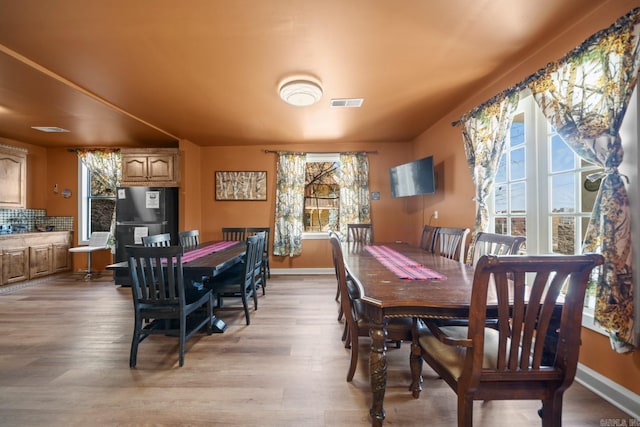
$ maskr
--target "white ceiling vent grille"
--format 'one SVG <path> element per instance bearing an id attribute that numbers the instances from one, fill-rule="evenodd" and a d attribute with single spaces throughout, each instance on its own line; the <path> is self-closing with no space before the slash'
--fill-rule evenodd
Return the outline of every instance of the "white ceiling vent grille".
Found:
<path id="1" fill-rule="evenodd" d="M 42 126 L 32 126 L 33 129 L 36 130 L 43 132 L 52 133 L 65 133 L 70 132 L 69 130 L 62 128 L 58 127 Z"/>
<path id="2" fill-rule="evenodd" d="M 334 107 L 351 108 L 358 108 L 362 106 L 364 100 L 361 98 L 336 98 L 331 100 L 330 106 Z"/>

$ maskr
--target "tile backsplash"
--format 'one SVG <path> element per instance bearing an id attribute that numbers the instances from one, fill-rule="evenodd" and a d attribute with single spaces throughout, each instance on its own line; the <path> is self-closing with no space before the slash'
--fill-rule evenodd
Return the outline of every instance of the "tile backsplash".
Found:
<path id="1" fill-rule="evenodd" d="M 0 209 L 0 224 L 12 224 L 14 232 L 33 232 L 37 230 L 36 226 L 41 227 L 52 226 L 55 231 L 73 231 L 73 217 L 59 216 L 46 216 L 46 209 Z"/>

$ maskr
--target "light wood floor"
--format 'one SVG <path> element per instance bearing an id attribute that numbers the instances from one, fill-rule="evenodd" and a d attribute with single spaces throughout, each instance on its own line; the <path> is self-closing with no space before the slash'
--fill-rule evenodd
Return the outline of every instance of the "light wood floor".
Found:
<path id="1" fill-rule="evenodd" d="M 267 296 L 260 296 L 258 312 L 252 312 L 252 325 L 247 327 L 240 311 L 222 310 L 217 314 L 230 324 L 225 334 L 200 335 L 189 341 L 184 368 L 177 367 L 177 339 L 163 336 L 150 337 L 140 345 L 137 369 L 129 369 L 128 362 L 132 325 L 132 303 L 129 289 L 116 287 L 109 278 L 86 282 L 76 275 L 57 276 L 9 291 L 0 289 L 0 426 L 122 426 L 145 425 L 170 426 L 367 426 L 370 391 L 367 373 L 368 339 L 361 339 L 361 357 L 353 383 L 346 383 L 349 354 L 341 342 L 342 325 L 337 322 L 337 307 L 334 300 L 335 280 L 332 276 L 274 276 L 268 283 Z M 456 405 L 454 393 L 425 366 L 424 388 L 420 400 L 413 399 L 407 389 L 410 379 L 408 363 L 409 345 L 405 344 L 402 349 L 389 349 L 389 370 L 385 406 L 388 426 L 454 426 Z M 599 426 L 604 419 L 628 419 L 626 415 L 578 384 L 574 384 L 565 395 L 564 426 Z M 536 413 L 540 403 L 533 401 L 475 403 L 475 426 L 541 425 Z"/>

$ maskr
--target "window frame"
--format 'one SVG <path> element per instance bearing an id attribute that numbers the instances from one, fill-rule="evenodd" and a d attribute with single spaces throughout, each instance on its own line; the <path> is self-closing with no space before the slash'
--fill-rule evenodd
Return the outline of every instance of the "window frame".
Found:
<path id="1" fill-rule="evenodd" d="M 306 163 L 315 162 L 336 162 L 340 163 L 340 153 L 338 152 L 332 153 L 329 152 L 325 153 L 306 153 Z M 325 240 L 329 239 L 328 232 L 324 231 L 303 231 L 302 236 L 302 240 Z"/>
<path id="2" fill-rule="evenodd" d="M 90 172 L 80 157 L 78 157 L 78 231 L 78 245 L 87 245 L 89 242 L 91 231 L 91 222 L 90 199 L 103 199 L 116 200 L 116 195 L 111 197 L 103 196 L 91 196 L 90 191 L 90 184 L 91 180 L 90 176 Z"/>
<path id="3" fill-rule="evenodd" d="M 525 90 L 520 95 L 520 101 L 514 115 L 524 112 L 525 116 L 526 178 L 527 185 L 526 200 L 527 241 L 526 245 L 528 254 L 547 254 L 552 253 L 551 205 L 550 139 L 554 133 L 552 128 L 537 105 L 529 91 Z M 627 146 L 632 146 L 638 142 L 640 134 L 638 115 L 640 101 L 635 92 L 630 101 L 630 105 L 622 125 L 627 129 L 626 134 L 622 137 L 625 154 L 620 169 L 622 174 L 628 169 L 634 171 L 630 175 L 638 177 L 640 170 L 640 163 L 633 163 L 640 159 L 640 151 L 628 152 Z M 594 308 L 585 305 L 583 309 L 582 326 L 607 336 L 608 332 L 594 322 Z M 634 206 L 640 204 L 640 193 L 637 182 L 631 181 L 627 188 L 629 194 L 633 223 L 640 221 L 640 213 L 635 213 Z M 490 227 L 494 230 L 495 204 L 495 185 L 489 200 L 489 209 Z M 640 274 L 635 273 L 634 278 L 635 291 L 640 289 Z M 570 213 L 565 216 L 582 217 L 587 216 L 582 211 Z M 639 251 L 640 241 L 632 245 L 634 253 Z M 576 253 L 580 253 L 581 242 L 576 242 Z M 576 174 L 581 174 L 583 170 L 579 163 Z M 581 225 L 576 223 L 575 234 Z M 576 189 L 583 184 L 579 179 Z M 576 205 L 581 206 L 581 201 L 576 199 Z M 540 196 L 542 188 L 545 196 Z M 635 311 L 640 311 L 637 306 Z"/>

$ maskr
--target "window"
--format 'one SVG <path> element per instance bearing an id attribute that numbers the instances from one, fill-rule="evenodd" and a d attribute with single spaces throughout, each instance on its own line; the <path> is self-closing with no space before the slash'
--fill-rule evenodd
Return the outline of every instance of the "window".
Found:
<path id="1" fill-rule="evenodd" d="M 600 180 L 593 182 L 587 178 L 593 173 L 601 170 L 593 165 L 580 159 L 566 144 L 560 136 L 552 130 L 548 140 L 550 154 L 549 159 L 548 183 L 550 206 L 547 219 L 551 241 L 551 252 L 563 254 L 576 254 L 581 252 L 581 243 L 584 237 L 591 212 L 593 208 Z"/>
<path id="2" fill-rule="evenodd" d="M 78 164 L 79 168 L 79 234 L 79 241 L 87 243 L 92 232 L 99 231 L 111 231 L 115 213 L 116 193 L 116 188 L 120 181 L 120 158 L 119 153 L 86 152 L 79 154 Z"/>
<path id="3" fill-rule="evenodd" d="M 527 254 L 544 254 L 548 253 L 571 254 L 580 253 L 582 241 L 595 200 L 599 183 L 588 180 L 588 176 L 601 169 L 579 158 L 547 122 L 530 95 L 521 100 L 513 121 L 499 165 L 495 181 L 492 214 L 492 225 L 494 232 L 502 234 L 523 235 L 527 236 Z"/>
<path id="4" fill-rule="evenodd" d="M 500 160 L 495 180 L 494 195 L 494 204 L 493 227 L 495 233 L 526 236 L 526 166 L 525 125 L 524 113 L 520 112 L 514 117 L 504 152 Z"/>
<path id="5" fill-rule="evenodd" d="M 318 232 L 337 231 L 340 225 L 339 218 L 340 188 L 335 175 L 339 168 L 340 163 L 338 154 L 321 155 L 315 154 L 308 154 L 305 172 L 304 218 L 304 231 L 308 233 Z"/>
<path id="6" fill-rule="evenodd" d="M 532 96 L 523 96 L 514 117 L 496 175 L 491 213 L 491 225 L 494 232 L 501 234 L 523 235 L 527 237 L 526 250 L 528 254 L 576 254 L 581 252 L 581 245 L 596 197 L 599 181 L 592 182 L 587 178 L 601 169 L 579 158 L 547 122 Z"/>

